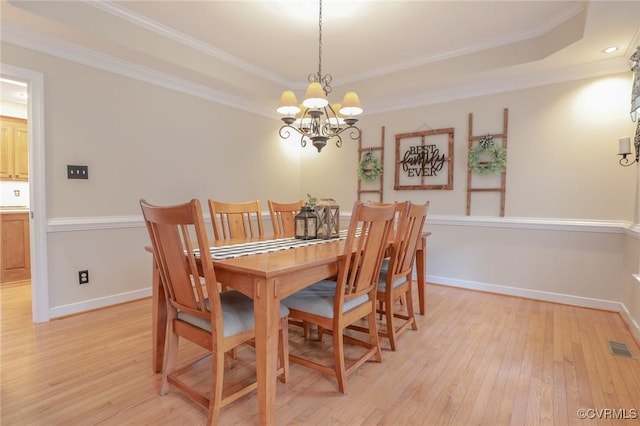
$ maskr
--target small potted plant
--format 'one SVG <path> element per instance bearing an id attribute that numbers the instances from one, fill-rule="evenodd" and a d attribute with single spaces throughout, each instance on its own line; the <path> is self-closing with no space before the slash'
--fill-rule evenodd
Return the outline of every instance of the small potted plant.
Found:
<path id="1" fill-rule="evenodd" d="M 307 194 L 307 200 L 305 203 L 305 205 L 311 207 L 309 208 L 314 209 L 317 203 L 317 198 L 310 195 L 312 194 L 308 193 Z"/>

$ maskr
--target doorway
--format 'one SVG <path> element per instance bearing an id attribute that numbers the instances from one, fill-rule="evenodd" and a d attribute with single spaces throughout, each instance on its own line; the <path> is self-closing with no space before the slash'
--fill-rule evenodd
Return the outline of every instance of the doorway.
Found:
<path id="1" fill-rule="evenodd" d="M 0 77 L 27 84 L 27 108 L 29 175 L 29 214 L 31 277 L 31 294 L 32 316 L 33 322 L 45 322 L 49 320 L 47 253 L 47 227 L 46 204 L 45 164 L 44 121 L 44 77 L 42 73 L 26 69 L 3 64 L 0 64 Z"/>

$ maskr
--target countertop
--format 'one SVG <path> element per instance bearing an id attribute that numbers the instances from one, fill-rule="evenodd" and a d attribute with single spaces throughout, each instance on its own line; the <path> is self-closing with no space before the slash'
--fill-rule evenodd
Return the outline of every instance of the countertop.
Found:
<path id="1" fill-rule="evenodd" d="M 5 214 L 10 213 L 27 213 L 30 211 L 28 206 L 0 206 L 0 214 L 5 213 Z"/>

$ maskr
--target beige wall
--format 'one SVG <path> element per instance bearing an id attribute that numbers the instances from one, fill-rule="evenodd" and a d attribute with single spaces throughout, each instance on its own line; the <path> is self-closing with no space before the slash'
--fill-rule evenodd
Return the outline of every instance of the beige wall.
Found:
<path id="1" fill-rule="evenodd" d="M 295 156 L 283 155 L 283 145 L 276 134 L 277 122 L 131 79 L 49 58 L 46 62 L 35 66 L 44 68 L 46 87 L 46 138 L 47 150 L 48 212 L 50 217 L 127 215 L 139 213 L 138 201 L 142 197 L 158 203 L 180 202 L 192 198 L 206 199 L 215 197 L 232 201 L 279 196 L 299 196 L 299 160 Z M 89 166 L 89 181 L 66 180 L 66 164 L 85 164 Z"/>
<path id="2" fill-rule="evenodd" d="M 139 199 L 145 198 L 154 203 L 178 203 L 193 198 L 217 198 L 232 201 L 260 198 L 266 211 L 267 198 L 291 200 L 301 199 L 299 151 L 291 149 L 278 138 L 278 121 L 227 107 L 129 78 L 84 66 L 10 45 L 2 44 L 2 63 L 42 72 L 45 82 L 45 122 L 47 215 L 51 224 L 48 240 L 49 297 L 52 316 L 68 313 L 130 293 L 134 296 L 147 294 L 150 287 L 150 258 L 144 249 L 149 240 L 143 227 L 118 229 L 118 220 L 103 230 L 91 230 L 91 223 L 122 217 L 140 216 Z M 67 180 L 66 164 L 84 164 L 89 166 L 89 180 Z M 90 269 L 90 284 L 83 286 L 77 284 L 77 270 Z M 89 224 L 86 231 L 76 231 L 79 221 Z M 60 231 L 60 222 L 69 225 Z"/>
<path id="3" fill-rule="evenodd" d="M 439 283 L 609 309 L 628 309 L 636 331 L 640 320 L 640 283 L 632 276 L 640 271 L 640 238 L 637 225 L 639 175 L 637 166 L 624 168 L 618 164 L 617 143 L 619 136 L 634 136 L 635 126 L 628 114 L 631 73 L 619 74 L 374 115 L 365 115 L 361 120 L 365 147 L 380 145 L 382 125 L 385 129 L 385 156 L 384 197 L 386 201 L 408 199 L 416 202 L 431 201 L 427 228 L 433 233 L 429 240 L 428 279 Z M 394 191 L 395 134 L 449 127 L 455 128 L 454 169 L 454 189 L 442 191 Z M 504 220 L 499 218 L 499 197 L 494 194 L 473 194 L 470 218 L 466 216 L 468 114 L 473 113 L 473 135 L 502 132 L 503 108 L 509 108 L 506 212 Z M 318 163 L 302 169 L 303 186 L 312 187 L 319 175 L 331 165 L 340 170 L 346 185 L 341 185 L 330 176 L 331 187 L 325 191 L 349 202 L 356 196 L 355 187 L 357 154 L 346 141 L 341 153 L 329 145 Z"/>
<path id="4" fill-rule="evenodd" d="M 636 322 L 640 322 L 640 293 L 637 280 L 640 246 L 637 228 L 638 192 L 638 167 L 622 168 L 617 163 L 617 138 L 633 135 L 634 127 L 627 113 L 631 74 L 626 73 L 362 117 L 363 145 L 378 145 L 385 125 L 385 200 L 408 199 L 416 201 L 430 200 L 428 276 L 436 282 L 595 306 L 625 307 Z M 138 201 L 142 196 L 156 203 L 180 202 L 193 197 L 205 200 L 210 197 L 232 200 L 260 198 L 266 211 L 266 199 L 301 199 L 308 191 L 315 196 L 335 198 L 347 213 L 356 198 L 357 143 L 346 139 L 341 150 L 330 143 L 320 155 L 311 147 L 301 151 L 296 141 L 281 141 L 278 136 L 279 121 L 231 108 L 143 82 L 4 44 L 2 62 L 45 74 L 45 129 L 47 186 L 49 294 L 52 317 L 150 294 L 150 256 L 142 249 L 149 242 L 140 221 Z M 430 128 L 455 127 L 454 189 L 450 191 L 393 191 L 394 134 Z M 465 216 L 468 113 L 474 113 L 475 134 L 502 131 L 502 108 L 509 108 L 509 145 L 506 218 L 499 218 L 496 198 L 474 198 L 471 217 Z M 66 180 L 66 164 L 88 164 L 89 181 Z M 77 270 L 90 269 L 90 285 L 77 285 Z"/>
<path id="5" fill-rule="evenodd" d="M 637 224 L 638 170 L 636 166 L 624 168 L 617 164 L 617 139 L 621 136 L 634 136 L 635 124 L 630 121 L 628 111 L 631 75 L 627 73 L 466 100 L 376 118 L 394 133 L 411 131 L 410 122 L 420 123 L 421 119 L 434 128 L 453 126 L 456 130 L 456 177 L 454 191 L 403 193 L 393 194 L 416 199 L 426 197 L 432 200 L 432 219 L 465 214 L 467 113 L 474 114 L 474 134 L 500 133 L 502 108 L 509 107 L 509 147 L 506 208 L 506 217 L 541 219 L 547 226 L 557 222 L 567 224 L 579 221 L 595 224 L 620 221 Z M 455 285 L 481 288 L 593 306 L 602 306 L 599 301 L 617 302 L 634 311 L 630 315 L 636 326 L 640 322 L 638 282 L 632 277 L 639 272 L 638 233 L 601 232 L 600 228 L 561 226 L 539 229 L 523 220 L 515 228 L 479 227 L 477 222 L 458 223 L 453 227 L 439 225 L 436 219 L 430 228 L 433 233 L 430 244 L 429 271 L 432 280 Z M 499 203 L 496 197 L 476 193 L 472 199 L 472 218 L 483 215 L 496 216 Z M 566 301 L 562 295 L 574 296 Z"/>
<path id="6" fill-rule="evenodd" d="M 385 200 L 408 198 L 418 200 L 427 197 L 433 201 L 431 214 L 465 215 L 466 204 L 468 114 L 473 113 L 473 135 L 502 132 L 503 108 L 509 108 L 506 216 L 517 217 L 623 220 L 633 220 L 635 176 L 633 169 L 620 167 L 617 162 L 618 136 L 632 136 L 635 128 L 629 117 L 629 95 L 631 88 L 631 72 L 595 79 L 583 80 L 476 98 L 402 111 L 366 116 L 362 120 L 368 143 L 377 144 L 380 126 L 386 127 Z M 449 127 L 455 128 L 455 164 L 454 189 L 450 191 L 393 191 L 393 170 L 395 134 Z M 497 216 L 499 204 L 495 202 L 483 202 L 486 195 L 473 195 L 472 204 L 472 216 Z"/>

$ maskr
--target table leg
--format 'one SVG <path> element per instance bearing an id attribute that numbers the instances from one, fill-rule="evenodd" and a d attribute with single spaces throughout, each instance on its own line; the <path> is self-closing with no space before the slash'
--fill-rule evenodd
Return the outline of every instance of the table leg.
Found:
<path id="1" fill-rule="evenodd" d="M 165 342 L 167 317 L 166 304 L 166 299 L 163 285 L 162 285 L 158 268 L 154 258 L 153 262 L 152 283 L 152 361 L 153 371 L 157 373 L 162 371 Z"/>
<path id="2" fill-rule="evenodd" d="M 259 420 L 260 425 L 275 425 L 276 390 L 278 347 L 279 319 L 280 304 L 277 281 L 266 281 L 258 280 L 255 284 L 256 293 L 254 299 L 256 365 Z"/>
<path id="3" fill-rule="evenodd" d="M 426 293 L 426 260 L 427 240 L 427 236 L 423 235 L 421 238 L 421 242 L 420 246 L 416 249 L 416 260 L 417 284 L 418 288 L 419 310 L 420 314 L 425 315 Z"/>

